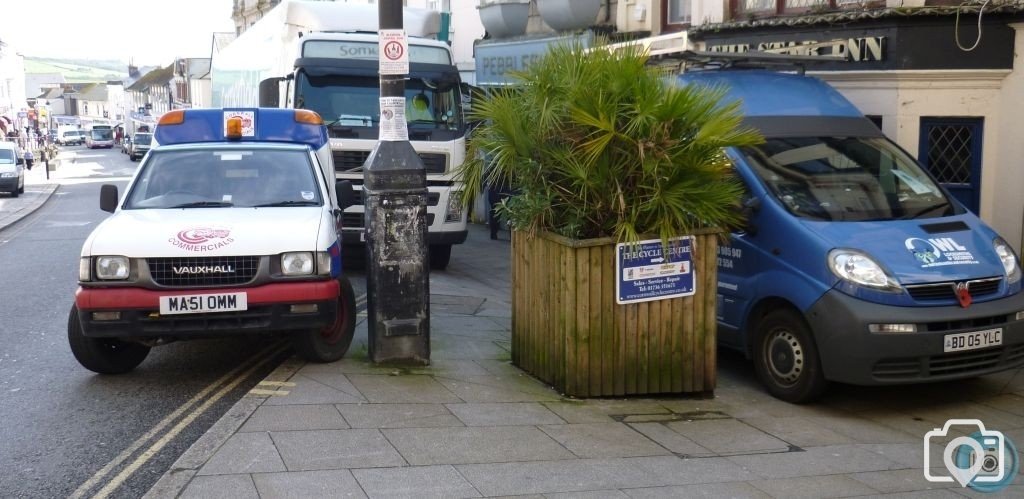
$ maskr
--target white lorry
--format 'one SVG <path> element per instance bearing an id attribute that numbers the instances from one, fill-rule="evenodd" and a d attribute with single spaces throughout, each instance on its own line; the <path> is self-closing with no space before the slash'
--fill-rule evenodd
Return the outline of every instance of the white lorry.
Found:
<path id="1" fill-rule="evenodd" d="M 213 58 L 212 65 L 213 106 L 220 107 L 278 107 L 314 110 L 322 116 L 328 127 L 337 179 L 350 180 L 356 189 L 357 202 L 344 213 L 343 243 L 347 245 L 365 244 L 364 211 L 361 195 L 364 163 L 377 142 L 379 130 L 378 6 L 284 0 Z M 452 245 L 464 242 L 467 236 L 466 219 L 462 199 L 463 186 L 455 179 L 454 171 L 465 159 L 467 129 L 462 106 L 462 83 L 449 46 L 431 37 L 440 30 L 440 13 L 431 10 L 405 8 L 404 15 L 405 30 L 409 36 L 410 73 L 406 85 L 406 101 L 426 106 L 407 110 L 410 142 L 425 164 L 428 189 L 427 223 L 431 268 L 444 269 L 449 262 Z"/>

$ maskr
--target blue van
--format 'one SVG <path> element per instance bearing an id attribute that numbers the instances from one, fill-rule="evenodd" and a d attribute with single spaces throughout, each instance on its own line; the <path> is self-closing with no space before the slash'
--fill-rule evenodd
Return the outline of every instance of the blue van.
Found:
<path id="1" fill-rule="evenodd" d="M 790 402 L 808 402 L 822 393 L 829 381 L 869 386 L 951 380 L 979 376 L 1024 365 L 1024 298 L 1019 261 L 1012 246 L 958 202 L 907 153 L 884 136 L 878 128 L 838 92 L 823 81 L 807 76 L 752 69 L 688 72 L 678 76 L 679 83 L 725 87 L 727 100 L 740 100 L 747 124 L 764 134 L 764 144 L 726 151 L 747 191 L 744 207 L 748 223 L 719 249 L 718 318 L 720 344 L 741 350 L 754 360 L 758 377 L 773 396 Z"/>

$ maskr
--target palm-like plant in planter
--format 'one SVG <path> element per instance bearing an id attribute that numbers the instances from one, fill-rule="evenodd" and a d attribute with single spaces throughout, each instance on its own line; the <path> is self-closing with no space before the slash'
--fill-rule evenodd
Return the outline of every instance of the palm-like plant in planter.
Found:
<path id="1" fill-rule="evenodd" d="M 752 145 L 762 140 L 755 131 L 742 127 L 739 103 L 722 103 L 723 91 L 699 87 L 680 87 L 667 83 L 663 73 L 653 68 L 639 49 L 585 51 L 579 46 L 559 45 L 526 71 L 516 75 L 523 83 L 515 88 L 499 89 L 474 105 L 475 119 L 483 122 L 470 141 L 471 158 L 460 171 L 468 191 L 463 199 L 473 200 L 483 184 L 506 181 L 517 191 L 499 210 L 513 228 L 513 361 L 571 395 L 707 391 L 714 388 L 714 277 L 715 232 L 739 223 L 741 187 L 724 152 L 725 147 Z M 634 242 L 653 234 L 667 244 L 672 237 L 702 234 L 696 241 L 694 268 L 713 290 L 691 297 L 630 305 L 614 304 L 614 242 Z M 555 243 L 567 250 L 544 248 Z"/>

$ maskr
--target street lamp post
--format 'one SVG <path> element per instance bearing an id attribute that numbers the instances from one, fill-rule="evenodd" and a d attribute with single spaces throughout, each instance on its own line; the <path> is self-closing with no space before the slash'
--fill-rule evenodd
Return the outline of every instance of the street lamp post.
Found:
<path id="1" fill-rule="evenodd" d="M 379 140 L 365 164 L 364 199 L 368 273 L 367 278 L 368 334 L 370 359 L 376 363 L 427 365 L 430 357 L 429 276 L 426 238 L 427 234 L 426 213 L 427 195 L 425 170 L 421 159 L 410 144 L 405 116 L 405 79 L 409 71 L 408 58 L 408 44 L 403 27 L 402 0 L 383 0 L 379 2 L 380 126 Z"/>

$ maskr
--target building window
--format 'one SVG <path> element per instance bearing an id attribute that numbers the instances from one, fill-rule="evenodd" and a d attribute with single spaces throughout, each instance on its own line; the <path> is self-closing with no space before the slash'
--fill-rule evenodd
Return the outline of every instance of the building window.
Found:
<path id="1" fill-rule="evenodd" d="M 886 2 L 882 0 L 730 0 L 730 10 L 733 19 L 740 19 L 752 17 L 764 17 L 789 14 L 796 15 L 816 11 L 835 10 L 851 8 L 884 7 Z"/>
<path id="2" fill-rule="evenodd" d="M 667 32 L 683 30 L 691 24 L 692 0 L 662 0 L 662 11 L 663 13 L 662 30 Z"/>
<path id="3" fill-rule="evenodd" d="M 979 207 L 983 127 L 983 118 L 957 118 L 921 117 L 919 160 L 933 176 L 970 210 L 976 213 Z"/>

